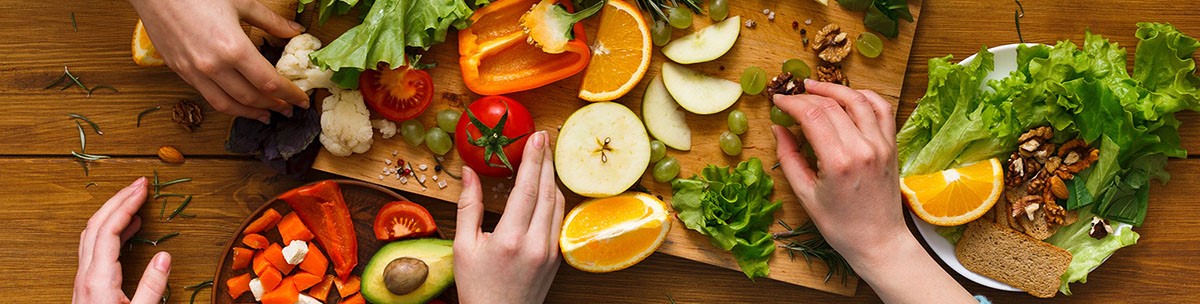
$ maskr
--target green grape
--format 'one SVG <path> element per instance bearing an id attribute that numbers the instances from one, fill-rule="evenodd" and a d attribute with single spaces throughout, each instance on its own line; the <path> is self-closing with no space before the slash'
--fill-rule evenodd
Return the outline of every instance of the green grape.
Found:
<path id="1" fill-rule="evenodd" d="M 425 132 L 424 126 L 417 120 L 408 120 L 401 123 L 400 130 L 401 134 L 406 142 L 413 146 L 418 146 L 422 144 L 424 140 Z"/>
<path id="2" fill-rule="evenodd" d="M 728 0 L 713 0 L 709 7 L 709 15 L 713 21 L 722 21 L 727 18 L 728 14 Z"/>
<path id="3" fill-rule="evenodd" d="M 693 21 L 692 18 L 692 11 L 684 5 L 679 5 L 677 6 L 667 8 L 668 20 L 671 26 L 680 29 L 684 29 L 690 27 Z"/>
<path id="4" fill-rule="evenodd" d="M 751 66 L 744 71 L 741 77 L 741 86 L 746 94 L 754 95 L 762 92 L 765 88 L 767 80 L 766 72 L 762 68 L 755 66 Z"/>
<path id="5" fill-rule="evenodd" d="M 673 28 L 666 23 L 665 21 L 661 20 L 657 20 L 651 24 L 650 28 L 652 41 L 655 46 L 663 46 L 670 42 L 672 36 Z"/>
<path id="6" fill-rule="evenodd" d="M 770 113 L 770 120 L 775 124 L 787 127 L 794 126 L 796 123 L 795 119 L 789 115 L 776 106 L 772 106 Z"/>
<path id="7" fill-rule="evenodd" d="M 739 137 L 736 135 L 725 130 L 720 136 L 719 142 L 721 150 L 726 154 L 730 156 L 736 156 L 740 154 L 742 150 L 742 143 Z"/>
<path id="8" fill-rule="evenodd" d="M 664 144 L 660 141 L 656 140 L 652 140 L 650 143 L 651 153 L 650 162 L 653 163 L 658 161 L 665 157 L 666 149 Z"/>
<path id="9" fill-rule="evenodd" d="M 436 115 L 437 126 L 446 132 L 450 133 L 454 133 L 458 123 L 461 113 L 458 111 L 449 109 L 445 109 L 438 112 Z"/>
<path id="10" fill-rule="evenodd" d="M 659 182 L 668 182 L 674 179 L 680 173 L 680 164 L 674 157 L 666 157 L 656 163 L 652 171 L 653 178 Z"/>
<path id="11" fill-rule="evenodd" d="M 859 53 L 868 58 L 875 58 L 881 55 L 883 44 L 882 40 L 875 34 L 868 32 L 863 32 L 857 39 L 856 43 Z"/>
<path id="12" fill-rule="evenodd" d="M 789 59 L 784 62 L 782 67 L 782 71 L 790 73 L 796 78 L 800 79 L 807 78 L 811 75 L 811 71 L 809 66 L 802 60 L 792 58 L 794 59 Z"/>
<path id="13" fill-rule="evenodd" d="M 728 127 L 731 132 L 738 135 L 744 134 L 748 128 L 748 120 L 744 112 L 738 110 L 734 110 L 729 113 L 727 120 Z"/>
<path id="14" fill-rule="evenodd" d="M 427 147 L 434 153 L 438 155 L 445 155 L 452 147 L 453 142 L 448 133 L 443 130 L 439 127 L 435 127 L 429 129 L 425 135 L 424 140 Z"/>

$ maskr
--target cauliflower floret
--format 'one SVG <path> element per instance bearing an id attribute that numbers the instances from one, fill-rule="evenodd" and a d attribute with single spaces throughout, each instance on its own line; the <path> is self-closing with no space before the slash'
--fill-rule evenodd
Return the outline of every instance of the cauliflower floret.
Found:
<path id="1" fill-rule="evenodd" d="M 335 90 L 331 90 L 332 95 L 323 100 L 321 122 L 322 132 L 319 139 L 323 146 L 335 156 L 348 156 L 354 153 L 363 153 L 369 150 L 373 142 L 373 132 L 369 116 L 369 109 L 365 106 L 361 92 L 354 90 Z"/>
<path id="2" fill-rule="evenodd" d="M 291 39 L 285 47 L 283 53 L 275 66 L 279 73 L 306 92 L 316 88 L 334 89 L 335 85 L 331 79 L 334 73 L 332 71 L 326 70 L 312 64 L 309 54 L 322 47 L 320 40 L 310 34 L 301 34 Z"/>
<path id="3" fill-rule="evenodd" d="M 395 135 L 397 131 L 397 127 L 395 123 L 391 121 L 384 119 L 380 119 L 378 120 L 372 120 L 371 124 L 374 129 L 378 129 L 384 139 L 389 139 Z"/>

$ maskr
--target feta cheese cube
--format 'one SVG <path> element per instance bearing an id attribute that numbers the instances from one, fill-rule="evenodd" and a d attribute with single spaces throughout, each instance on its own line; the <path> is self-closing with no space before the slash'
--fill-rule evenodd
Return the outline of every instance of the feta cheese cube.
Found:
<path id="1" fill-rule="evenodd" d="M 303 260 L 308 251 L 308 246 L 306 242 L 299 240 L 292 240 L 287 246 L 282 249 L 282 253 L 287 263 L 291 265 L 296 265 L 300 264 Z"/>
<path id="2" fill-rule="evenodd" d="M 264 288 L 261 282 L 258 278 L 253 278 L 249 283 L 250 290 L 252 293 L 256 301 L 260 301 L 264 293 L 265 293 Z"/>
<path id="3" fill-rule="evenodd" d="M 296 304 L 321 304 L 323 303 L 313 297 L 303 293 L 300 293 L 298 298 Z"/>

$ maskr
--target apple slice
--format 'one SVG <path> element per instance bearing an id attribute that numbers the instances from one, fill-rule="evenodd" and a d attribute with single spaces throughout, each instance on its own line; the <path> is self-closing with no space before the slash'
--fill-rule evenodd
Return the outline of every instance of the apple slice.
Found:
<path id="1" fill-rule="evenodd" d="M 664 85 L 676 102 L 686 110 L 696 114 L 706 115 L 720 112 L 732 106 L 742 96 L 742 89 L 740 83 L 703 74 L 674 63 L 664 62 L 662 69 L 662 77 Z"/>
<path id="2" fill-rule="evenodd" d="M 604 197 L 613 196 L 624 192 L 640 179 L 649 164 L 650 154 L 649 137 L 641 121 L 633 112 L 623 105 L 611 102 L 598 102 L 583 107 L 572 114 L 566 121 L 559 132 L 555 149 L 555 166 L 559 178 L 568 189 L 580 195 L 591 197 Z"/>
<path id="3" fill-rule="evenodd" d="M 725 20 L 700 29 L 673 41 L 663 47 L 662 51 L 666 57 L 677 63 L 688 64 L 712 61 L 727 53 L 737 41 L 740 31 L 741 24 L 739 16 L 733 16 Z"/>
<path id="4" fill-rule="evenodd" d="M 646 128 L 653 137 L 659 140 L 669 147 L 679 150 L 686 151 L 690 150 L 691 144 L 691 131 L 686 122 L 684 112 L 678 109 L 678 105 L 672 97 L 663 83 L 662 76 L 658 75 L 649 83 L 643 96 L 642 113 Z"/>

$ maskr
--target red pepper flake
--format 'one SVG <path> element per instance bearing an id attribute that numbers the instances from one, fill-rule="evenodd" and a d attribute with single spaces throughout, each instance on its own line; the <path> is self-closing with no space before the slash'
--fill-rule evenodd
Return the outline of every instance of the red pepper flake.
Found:
<path id="1" fill-rule="evenodd" d="M 797 21 L 793 21 L 791 25 L 792 25 L 793 30 L 795 30 L 799 28 L 799 22 Z"/>

